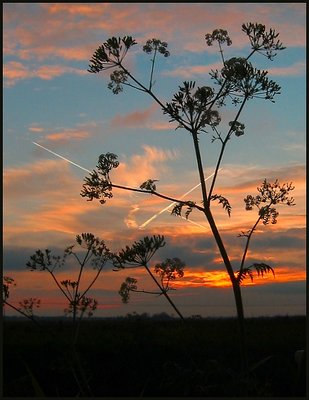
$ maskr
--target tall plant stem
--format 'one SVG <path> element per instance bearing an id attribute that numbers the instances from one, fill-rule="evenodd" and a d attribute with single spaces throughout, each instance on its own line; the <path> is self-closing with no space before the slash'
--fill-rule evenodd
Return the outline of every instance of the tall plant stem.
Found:
<path id="1" fill-rule="evenodd" d="M 200 180 L 202 194 L 204 205 L 204 213 L 209 224 L 218 247 L 232 285 L 236 307 L 239 329 L 240 349 L 243 371 L 246 371 L 248 366 L 247 355 L 247 351 L 244 322 L 244 312 L 242 299 L 240 285 L 236 278 L 230 261 L 221 237 L 207 201 L 206 185 L 204 181 L 204 176 L 203 167 L 197 135 L 196 131 L 195 133 L 192 133 L 196 158 Z"/>
<path id="2" fill-rule="evenodd" d="M 192 135 L 194 146 L 195 153 L 198 169 L 199 176 L 201 187 L 202 196 L 204 207 L 206 207 L 207 203 L 207 194 L 205 178 L 204 173 L 202 160 L 198 141 L 197 131 L 192 131 Z"/>
<path id="3" fill-rule="evenodd" d="M 52 270 L 47 269 L 48 273 L 49 272 L 57 286 L 69 302 L 71 301 L 71 299 L 63 289 L 59 283 L 57 279 Z"/>
<path id="4" fill-rule="evenodd" d="M 73 323 L 74 331 L 76 325 L 77 309 L 78 304 L 81 297 L 80 295 L 79 297 L 79 291 L 80 283 L 83 271 L 85 265 L 88 260 L 87 260 L 90 253 L 90 250 L 88 249 L 83 261 L 82 262 L 78 259 L 79 265 L 80 263 L 80 268 L 76 286 L 74 295 L 73 306 Z"/>
<path id="5" fill-rule="evenodd" d="M 242 368 L 243 372 L 247 372 L 248 366 L 247 347 L 245 329 L 245 321 L 243 304 L 240 284 L 235 276 L 233 269 L 221 237 L 214 220 L 211 212 L 209 208 L 205 208 L 205 215 L 207 219 L 220 252 L 222 258 L 231 282 L 232 284 L 233 291 L 237 314 L 237 317 L 239 329 L 240 352 L 242 364 Z"/>

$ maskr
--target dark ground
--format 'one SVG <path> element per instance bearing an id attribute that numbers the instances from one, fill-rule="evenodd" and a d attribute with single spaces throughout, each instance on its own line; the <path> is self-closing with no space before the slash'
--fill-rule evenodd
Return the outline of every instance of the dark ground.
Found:
<path id="1" fill-rule="evenodd" d="M 177 319 L 157 320 L 136 316 L 132 318 L 86 320 L 82 321 L 76 352 L 72 351 L 71 324 L 69 320 L 51 319 L 39 319 L 40 327 L 25 319 L 14 319 L 6 317 L 3 321 L 3 393 L 5 397 L 102 397 L 286 397 L 305 396 L 305 378 L 304 371 L 298 376 L 294 355 L 296 350 L 306 349 L 306 317 L 294 317 L 254 318 L 246 320 L 250 367 L 265 360 L 246 376 L 240 376 L 237 328 L 237 321 L 233 319 L 189 319 L 184 326 Z"/>

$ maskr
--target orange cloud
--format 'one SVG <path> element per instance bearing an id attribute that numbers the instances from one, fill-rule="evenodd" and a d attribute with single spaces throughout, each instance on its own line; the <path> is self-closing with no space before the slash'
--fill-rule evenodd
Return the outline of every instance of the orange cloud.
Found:
<path id="1" fill-rule="evenodd" d="M 218 270 L 207 272 L 202 270 L 191 272 L 186 271 L 184 277 L 173 282 L 173 286 L 178 289 L 189 287 L 214 287 L 223 288 L 232 286 L 227 272 Z M 248 278 L 244 280 L 242 286 L 253 286 L 269 284 L 275 284 L 292 282 L 297 281 L 306 281 L 306 274 L 304 269 L 299 269 L 295 270 L 287 267 L 275 268 L 275 278 L 271 273 L 263 276 L 255 276 L 253 282 Z"/>
<path id="2" fill-rule="evenodd" d="M 130 160 L 122 162 L 115 171 L 114 176 L 114 183 L 122 184 L 134 187 L 138 187 L 145 181 L 149 179 L 160 179 L 160 176 L 165 172 L 167 168 L 164 164 L 165 161 L 172 160 L 177 158 L 177 152 L 170 150 L 164 150 L 146 145 L 143 146 L 144 152 L 142 155 L 137 154 L 132 156 Z"/>
<path id="3" fill-rule="evenodd" d="M 101 234 L 106 238 L 112 239 L 116 232 L 126 229 L 131 229 L 135 226 L 134 218 L 139 206 L 135 206 L 136 210 L 132 209 L 131 202 L 143 200 L 143 195 L 137 196 L 129 192 L 114 189 L 114 198 L 102 207 L 97 201 L 89 202 L 80 196 L 83 180 L 73 175 L 77 170 L 64 161 L 56 159 L 57 160 L 41 160 L 21 167 L 7 168 L 4 172 L 4 191 L 5 213 L 4 233 L 6 246 L 10 244 L 32 246 L 38 239 L 38 234 L 43 234 L 49 237 L 45 240 L 42 236 L 41 241 L 51 240 L 49 234 L 53 232 L 57 244 L 60 240 L 55 236 L 61 234 L 68 235 L 88 231 L 91 225 L 91 231 Z M 129 185 L 135 187 L 156 174 L 156 178 L 167 169 L 163 166 L 167 160 L 175 158 L 177 154 L 171 151 L 166 151 L 150 146 L 144 146 L 144 154 L 135 155 L 126 162 L 121 163 L 114 177 L 116 183 Z M 22 197 L 23 207 L 19 203 Z M 129 236 L 127 232 L 123 235 Z"/>
<path id="4" fill-rule="evenodd" d="M 24 165 L 20 168 L 8 168 L 4 170 L 4 193 L 5 213 L 4 234 L 6 246 L 19 241 L 19 237 L 25 244 L 34 240 L 26 233 L 47 232 L 53 231 L 76 233 L 76 217 L 82 213 L 87 212 L 85 208 L 86 205 L 79 196 L 79 192 L 81 187 L 81 180 L 77 179 L 71 172 L 67 162 L 56 160 L 41 160 L 32 164 Z M 24 207 L 19 207 L 22 200 Z"/>
<path id="5" fill-rule="evenodd" d="M 44 128 L 43 128 L 36 124 L 32 124 L 28 129 L 30 132 L 35 133 L 39 133 L 44 131 Z"/>
<path id="6" fill-rule="evenodd" d="M 4 230 L 4 242 L 6 246 L 24 246 L 30 248 L 48 245 L 63 246 L 64 239 L 69 241 L 78 233 L 90 231 L 110 242 L 113 249 L 127 244 L 148 234 L 163 234 L 173 246 L 177 244 L 186 248 L 191 244 L 187 250 L 189 259 L 191 254 L 196 254 L 194 242 L 202 239 L 214 243 L 207 222 L 200 212 L 193 212 L 190 218 L 206 227 L 204 228 L 191 224 L 166 212 L 153 221 L 145 230 L 141 231 L 136 228 L 170 203 L 154 196 L 133 193 L 114 189 L 114 198 L 108 200 L 106 205 L 101 205 L 97 202 L 88 202 L 79 195 L 82 183 L 82 177 L 76 177 L 68 163 L 58 160 L 41 160 L 34 163 L 4 170 L 4 205 L 5 209 Z M 299 265 L 304 264 L 304 252 L 296 246 L 298 233 L 292 234 L 292 229 L 305 227 L 305 207 L 297 199 L 297 206 L 289 208 L 280 207 L 278 224 L 268 226 L 260 225 L 253 238 L 248 257 L 261 262 L 273 262 L 277 265 L 287 265 L 287 260 L 293 260 Z M 243 240 L 236 237 L 242 230 L 248 230 L 257 219 L 257 213 L 245 211 L 242 202 L 243 192 L 254 194 L 259 180 L 254 179 L 258 174 L 259 168 L 251 170 L 252 180 L 248 181 L 242 169 L 237 166 L 228 170 L 228 174 L 220 183 L 220 193 L 227 196 L 233 204 L 232 219 L 228 218 L 221 205 L 213 206 L 213 212 L 223 239 L 226 244 L 233 263 L 239 263 L 242 253 Z M 135 155 L 121 163 L 112 179 L 115 183 L 139 186 L 145 179 L 165 177 L 168 170 L 166 162 L 178 155 L 170 151 L 166 151 L 154 147 L 146 146 L 142 154 Z M 287 173 L 287 180 L 293 175 L 297 176 L 298 197 L 304 197 L 305 189 L 304 170 L 296 166 L 293 168 L 282 168 L 271 172 L 283 178 Z M 281 245 L 265 245 L 267 238 L 278 237 L 279 243 L 285 232 L 295 244 L 285 250 Z M 158 182 L 159 189 L 165 194 L 175 190 L 179 194 L 191 188 L 190 182 L 182 183 L 178 188 L 174 185 L 165 187 Z M 217 250 L 213 254 L 213 263 L 221 264 Z M 231 177 L 241 189 L 231 186 Z"/>
<path id="7" fill-rule="evenodd" d="M 265 176 L 269 181 L 273 181 L 278 177 L 280 184 L 292 181 L 295 186 L 294 191 L 290 193 L 295 199 L 296 205 L 292 207 L 288 207 L 284 205 L 278 206 L 279 216 L 277 224 L 266 227 L 261 224 L 261 230 L 266 231 L 270 229 L 276 231 L 291 229 L 294 227 L 305 227 L 305 170 L 304 166 L 298 165 L 287 167 L 279 167 L 271 170 L 258 167 L 251 167 L 236 165 L 223 165 L 223 168 L 219 175 L 218 183 L 218 187 L 215 187 L 214 193 L 220 194 L 226 197 L 229 201 L 232 207 L 231 218 L 217 201 L 212 202 L 213 215 L 221 232 L 234 232 L 237 234 L 252 227 L 258 216 L 258 210 L 246 211 L 243 199 L 249 194 L 256 196 L 258 193 L 256 188 L 261 185 Z M 203 214 L 197 211 L 193 211 L 189 218 L 198 223 L 207 227 L 207 229 L 202 228 L 169 216 L 167 212 L 159 216 L 149 224 L 149 229 L 154 229 L 167 230 L 168 234 L 172 234 L 173 228 L 168 226 L 171 224 L 184 225 L 184 228 L 180 230 L 179 235 L 190 232 L 195 233 L 205 231 L 209 231 L 208 224 Z M 157 213 L 169 204 L 169 202 L 151 197 L 146 197 L 139 205 L 143 212 L 143 216 L 139 211 L 135 215 L 140 225 Z M 162 185 L 159 181 L 157 186 L 159 192 L 176 197 L 187 191 L 197 183 L 189 179 L 185 179 L 176 186 Z M 200 202 L 201 195 L 199 187 L 196 190 L 186 197 L 186 200 Z M 211 182 L 207 182 L 208 189 Z"/>

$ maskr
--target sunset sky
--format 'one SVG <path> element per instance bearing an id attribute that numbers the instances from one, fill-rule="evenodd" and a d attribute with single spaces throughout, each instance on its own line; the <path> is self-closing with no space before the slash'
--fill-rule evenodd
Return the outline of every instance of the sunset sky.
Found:
<path id="1" fill-rule="evenodd" d="M 126 87 L 123 93 L 115 95 L 108 89 L 109 71 L 96 74 L 87 73 L 89 61 L 97 47 L 110 37 L 131 35 L 137 42 L 125 60 L 125 66 L 142 82 L 149 82 L 150 58 L 140 50 L 147 39 L 158 38 L 169 43 L 170 58 L 160 57 L 156 65 L 154 93 L 164 102 L 169 102 L 183 81 L 195 80 L 198 86 L 214 86 L 208 72 L 220 67 L 220 55 L 216 46 L 206 47 L 205 35 L 217 28 L 226 29 L 234 43 L 225 49 L 225 58 L 246 57 L 250 51 L 247 38 L 240 28 L 243 23 L 258 22 L 276 30 L 285 47 L 272 61 L 256 54 L 251 60 L 256 67 L 269 70 L 269 78 L 281 85 L 281 94 L 275 97 L 275 103 L 258 99 L 250 100 L 239 120 L 246 125 L 245 135 L 229 140 L 215 192 L 229 199 L 232 209 L 231 219 L 217 203 L 212 205 L 214 215 L 234 268 L 238 269 L 245 242 L 238 234 L 251 228 L 257 217 L 256 211 L 246 211 L 243 199 L 248 194 L 257 195 L 256 189 L 265 178 L 282 183 L 294 182 L 295 207 L 279 206 L 278 224 L 268 226 L 260 225 L 253 237 L 246 264 L 261 262 L 272 265 L 277 275 L 245 281 L 243 293 L 246 316 L 305 314 L 305 153 L 305 99 L 306 3 L 4 3 L 3 53 L 4 75 L 4 156 L 4 274 L 15 279 L 17 286 L 11 289 L 10 301 L 15 304 L 27 297 L 40 298 L 43 303 L 37 315 L 61 315 L 66 305 L 47 272 L 29 272 L 24 265 L 37 249 L 52 248 L 56 255 L 75 242 L 75 235 L 90 231 L 102 239 L 113 252 L 148 235 L 165 235 L 166 245 L 154 257 L 153 264 L 170 257 L 180 257 L 186 264 L 184 278 L 175 283 L 171 296 L 184 315 L 221 316 L 235 316 L 235 305 L 225 269 L 205 218 L 197 210 L 190 215 L 192 222 L 170 215 L 166 210 L 140 230 L 141 225 L 170 204 L 166 200 L 144 194 L 114 190 L 114 197 L 101 206 L 98 202 L 87 202 L 80 194 L 86 171 L 95 168 L 100 154 L 110 152 L 118 155 L 120 164 L 111 177 L 114 184 L 137 187 L 147 179 L 157 179 L 157 190 L 168 196 L 179 198 L 199 183 L 191 136 L 184 130 L 175 130 L 176 126 L 145 93 Z M 108 263 L 91 294 L 100 302 L 96 316 L 116 316 L 131 313 L 174 313 L 163 297 L 135 293 L 127 305 L 122 304 L 118 292 L 120 285 L 127 276 L 137 277 L 140 289 L 155 289 L 143 270 L 114 272 Z M 199 137 L 206 177 L 213 173 L 220 149 L 219 141 L 212 142 L 210 133 Z M 222 121 L 219 127 L 223 135 L 238 109 L 230 105 L 220 110 Z M 78 271 L 71 266 L 58 272 L 59 279 L 75 279 Z M 201 202 L 200 190 L 196 188 L 185 199 Z M 33 141 L 76 164 L 72 164 L 37 146 Z M 91 278 L 93 271 L 90 266 L 85 273 L 85 285 Z"/>

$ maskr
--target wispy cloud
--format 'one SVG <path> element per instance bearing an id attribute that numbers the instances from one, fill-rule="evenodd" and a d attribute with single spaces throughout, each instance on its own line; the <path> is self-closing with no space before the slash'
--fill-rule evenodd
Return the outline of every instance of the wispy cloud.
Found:
<path id="1" fill-rule="evenodd" d="M 69 130 L 61 132 L 57 132 L 46 135 L 46 139 L 53 142 L 55 141 L 58 142 L 64 142 L 69 141 L 73 139 L 81 140 L 89 137 L 90 136 L 89 132 L 84 131 L 70 130 Z"/>
<path id="2" fill-rule="evenodd" d="M 171 150 L 164 150 L 154 146 L 144 145 L 142 154 L 135 154 L 127 160 L 125 158 L 123 161 L 115 171 L 115 178 L 117 181 L 129 186 L 138 187 L 145 181 L 148 179 L 160 179 L 163 173 L 166 173 L 168 167 L 165 162 L 178 158 L 178 152 Z"/>
<path id="3" fill-rule="evenodd" d="M 87 72 L 60 63 L 64 61 L 80 61 L 87 62 L 96 46 L 100 44 L 98 35 L 105 39 L 112 35 L 125 35 L 135 33 L 140 42 L 165 32 L 161 39 L 168 41 L 172 52 L 186 51 L 193 52 L 213 52 L 213 48 L 206 48 L 204 34 L 218 27 L 227 28 L 236 48 L 242 48 L 247 45 L 247 40 L 241 29 L 241 23 L 252 21 L 252 15 L 259 16 L 260 22 L 275 27 L 280 32 L 281 38 L 286 46 L 305 46 L 305 4 L 281 4 L 279 8 L 276 4 L 252 4 L 245 10 L 241 4 L 213 3 L 193 3 L 130 4 L 112 3 L 82 4 L 76 3 L 58 4 L 54 3 L 29 4 L 4 4 L 4 56 L 15 58 L 4 63 L 5 82 L 6 86 L 12 86 L 23 79 L 38 77 L 42 79 L 52 79 L 65 73 L 82 74 Z M 295 65 L 279 73 L 302 73 L 303 65 Z M 202 74 L 202 69 L 197 66 L 190 73 Z M 46 64 L 46 60 L 53 60 L 59 59 L 57 65 Z M 179 70 L 183 74 L 189 74 L 191 71 Z M 179 21 L 182 21 L 181 28 L 179 31 Z M 37 66 L 38 62 L 46 65 Z"/>
<path id="4" fill-rule="evenodd" d="M 76 124 L 73 128 L 63 127 L 56 129 L 41 125 L 37 123 L 33 123 L 29 125 L 28 130 L 31 134 L 35 134 L 35 141 L 39 140 L 43 145 L 43 143 L 47 145 L 52 144 L 53 148 L 61 146 L 68 143 L 72 144 L 72 143 L 81 141 L 89 138 L 95 135 L 97 131 L 98 123 L 94 121 L 87 121 L 85 122 Z"/>
<path id="5" fill-rule="evenodd" d="M 208 73 L 212 70 L 221 69 L 223 64 L 219 63 L 215 63 L 210 65 L 198 65 L 177 67 L 176 69 L 162 72 L 162 76 L 168 76 L 175 77 L 177 76 L 188 79 L 194 76 L 210 74 Z M 278 67 L 268 68 L 269 76 L 300 76 L 305 74 L 305 62 L 297 62 L 290 66 L 286 67 Z"/>
<path id="6" fill-rule="evenodd" d="M 68 66 L 60 65 L 44 65 L 36 67 L 27 66 L 23 63 L 15 61 L 10 61 L 4 64 L 4 86 L 13 86 L 19 81 L 27 79 L 35 78 L 39 78 L 45 80 L 50 80 L 56 77 L 58 77 L 64 74 L 74 74 L 83 75 L 87 74 L 87 71 L 72 67 Z"/>
<path id="7" fill-rule="evenodd" d="M 155 131 L 170 130 L 172 125 L 167 121 L 163 121 L 157 118 L 157 112 L 158 108 L 156 104 L 155 104 L 145 109 L 139 110 L 134 111 L 127 114 L 116 114 L 110 121 L 110 126 L 115 129 L 124 127 L 128 129 L 147 129 Z"/>
<path id="8" fill-rule="evenodd" d="M 201 75 L 206 75 L 212 70 L 220 69 L 223 65 L 220 63 L 213 63 L 215 64 L 207 65 L 203 65 L 187 66 L 177 67 L 176 69 L 162 72 L 162 75 L 167 76 L 173 76 L 171 77 L 179 76 L 183 78 L 191 78 L 192 76 Z"/>
<path id="9" fill-rule="evenodd" d="M 123 231 L 125 227 L 132 228 L 134 224 L 134 214 L 140 209 L 136 201 L 142 197 L 133 198 L 130 192 L 114 190 L 114 198 L 108 201 L 108 210 L 97 202 L 88 202 L 80 196 L 83 181 L 74 175 L 75 168 L 65 161 L 56 159 L 52 160 L 41 159 L 30 164 L 25 164 L 20 167 L 6 168 L 4 172 L 4 198 L 6 210 L 4 229 L 6 246 L 12 241 L 16 244 L 20 241 L 26 243 L 25 237 L 30 231 L 29 242 L 33 243 L 33 234 L 40 233 L 46 235 L 50 232 L 71 234 L 89 230 L 89 224 L 95 230 L 101 232 L 104 225 L 104 236 L 114 237 L 115 233 Z M 143 181 L 154 177 L 158 178 L 166 169 L 165 163 L 169 160 L 177 157 L 177 153 L 170 150 L 164 150 L 146 145 L 143 153 L 134 155 L 129 159 L 122 162 L 114 174 L 115 183 L 126 184 L 137 188 Z M 19 202 L 22 197 L 24 204 L 22 211 L 19 206 Z M 131 201 L 135 199 L 135 205 L 132 210 Z M 58 243 L 58 239 L 55 235 L 54 241 Z M 128 237 L 127 233 L 123 233 Z"/>
<path id="10" fill-rule="evenodd" d="M 269 68 L 269 75 L 278 76 L 300 76 L 305 74 L 305 67 L 306 67 L 304 62 L 297 62 L 290 66 L 286 67 L 277 67 Z"/>
<path id="11" fill-rule="evenodd" d="M 29 126 L 28 130 L 33 133 L 39 133 L 44 132 L 44 128 L 39 125 L 39 124 L 34 123 L 30 126 Z"/>
<path id="12" fill-rule="evenodd" d="M 119 127 L 140 128 L 138 129 L 144 128 L 146 124 L 154 113 L 155 109 L 153 106 L 151 106 L 147 108 L 142 110 L 137 110 L 124 115 L 120 114 L 116 114 L 111 120 L 110 123 L 112 127 Z"/>

